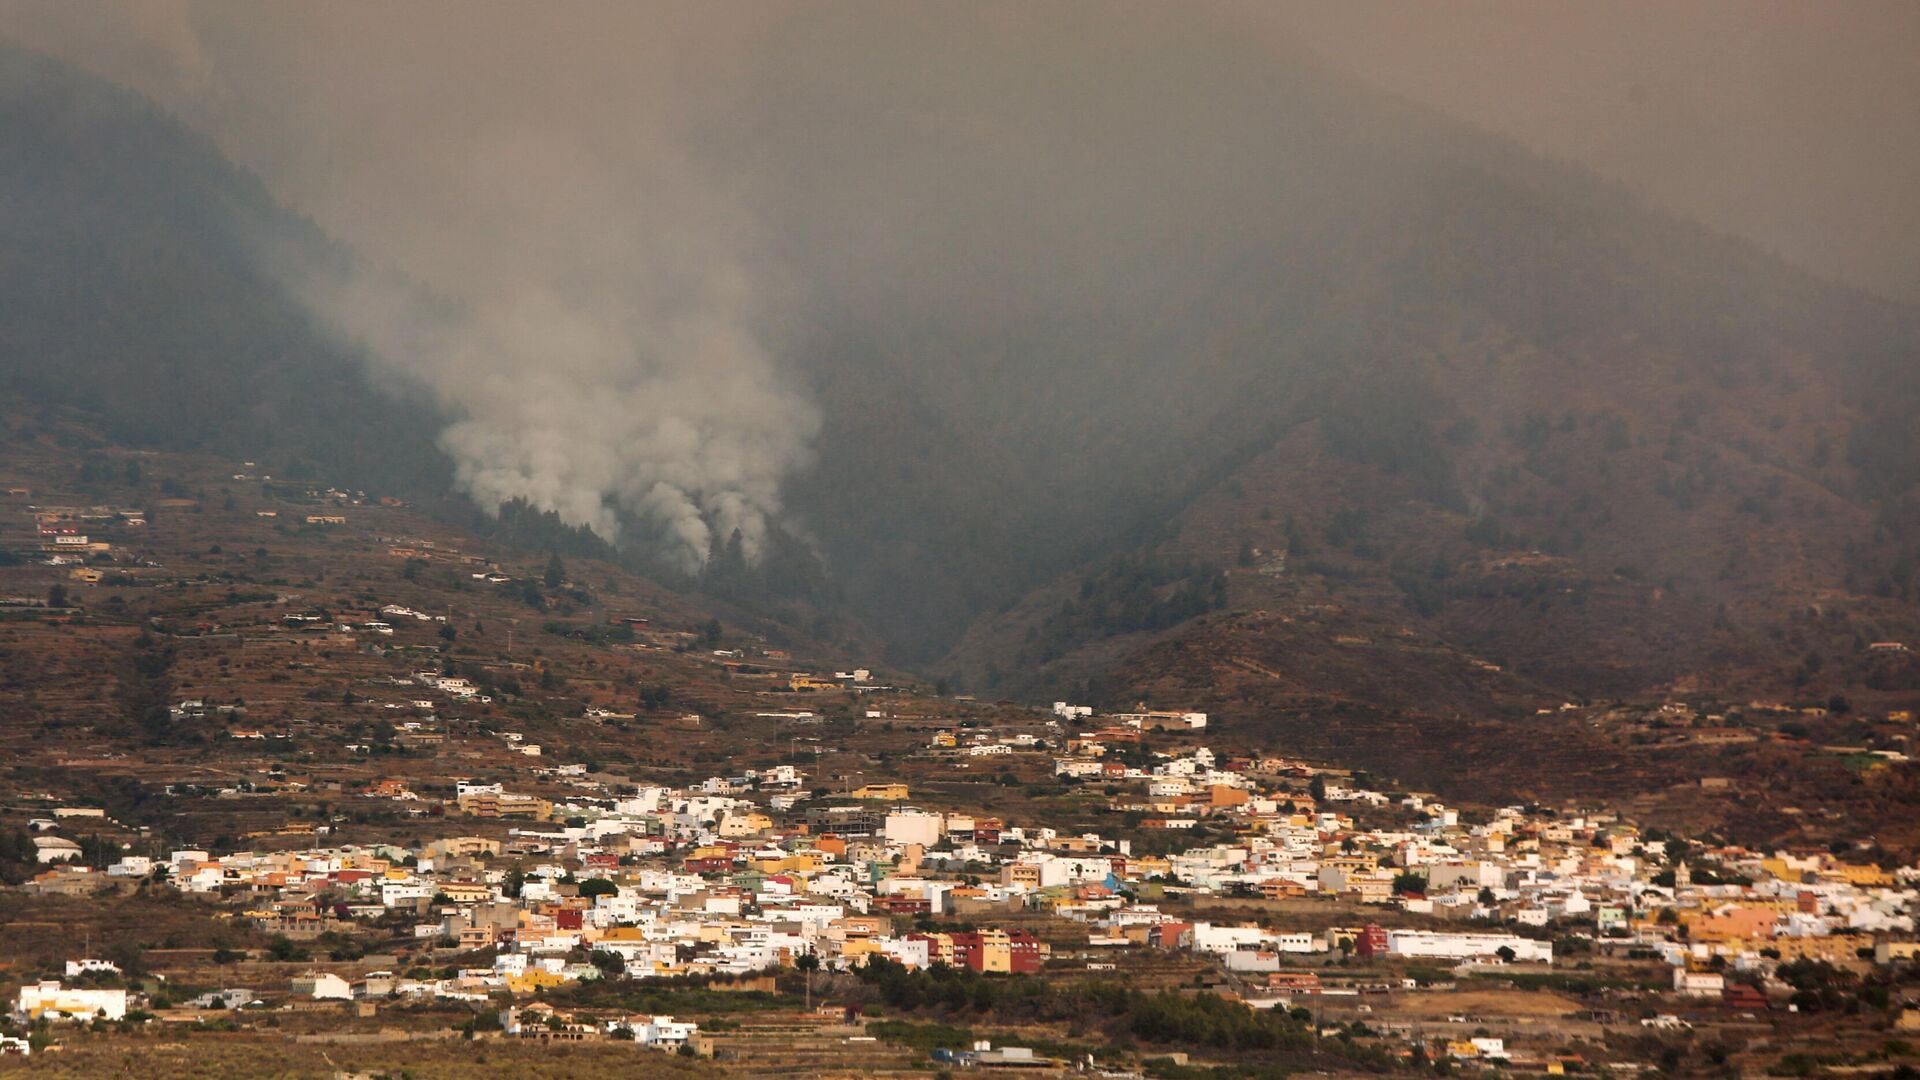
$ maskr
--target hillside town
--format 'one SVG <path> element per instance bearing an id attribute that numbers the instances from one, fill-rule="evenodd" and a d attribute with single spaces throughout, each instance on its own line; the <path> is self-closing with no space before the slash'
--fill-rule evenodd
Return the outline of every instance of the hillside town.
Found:
<path id="1" fill-rule="evenodd" d="M 167 887 L 266 933 L 284 957 L 318 951 L 316 945 L 395 936 L 462 962 L 445 970 L 318 967 L 275 982 L 220 986 L 165 1008 L 108 960 L 75 954 L 60 975 L 20 986 L 13 1015 L 23 1031 L 46 1033 L 64 1024 L 204 1022 L 209 1009 L 390 1009 L 423 1000 L 466 1003 L 495 1018 L 505 1038 L 626 1040 L 641 1048 L 711 1054 L 726 1045 L 691 1018 L 557 1009 L 540 998 L 575 983 L 742 982 L 781 972 L 856 972 L 874 963 L 1009 976 L 1120 970 L 1142 955 L 1169 954 L 1197 962 L 1207 985 L 1255 1010 L 1354 1011 L 1406 1053 L 1544 1069 L 1563 1064 L 1564 1033 L 1549 1027 L 1477 1036 L 1393 1017 L 1387 1001 L 1446 997 L 1477 978 L 1590 969 L 1595 958 L 1642 958 L 1669 974 L 1613 1020 L 1663 1028 L 1798 1009 L 1804 994 L 1793 974 L 1814 964 L 1838 970 L 1911 966 L 1920 954 L 1912 919 L 1920 867 L 1890 871 L 1814 853 L 1699 846 L 1604 813 L 1569 815 L 1518 805 L 1476 814 L 1423 795 L 1368 789 L 1299 761 L 1218 757 L 1206 747 L 1154 752 L 1134 765 L 1105 759 L 1109 741 L 1152 722 L 1141 715 L 1097 716 L 1060 707 L 1055 714 L 1106 726 L 1068 735 L 1054 771 L 1066 782 L 1100 780 L 1116 808 L 1172 830 L 1206 825 L 1218 840 L 1148 855 L 1123 838 L 915 806 L 906 783 L 871 783 L 845 798 L 809 790 L 810 777 L 792 766 L 710 777 L 692 787 L 613 790 L 561 764 L 566 794 L 550 799 L 497 783 L 459 782 L 453 800 L 431 803 L 395 780 L 375 784 L 373 794 L 425 810 L 442 834 L 425 841 L 234 851 L 189 850 L 91 861 L 59 832 L 100 812 L 64 806 L 36 824 L 37 859 L 47 866 L 24 890 L 77 896 L 125 882 Z M 1327 917 L 1282 928 L 1265 919 L 1191 914 L 1215 899 L 1320 902 Z M 488 836 L 462 831 L 465 819 L 511 822 Z M 837 1025 L 858 1018 L 823 997 Z M 1896 1025 L 1920 1022 L 1908 1005 Z"/>
<path id="2" fill-rule="evenodd" d="M 1477 797 L 1469 763 L 1444 795 L 1261 735 L 1208 698 L 985 700 L 817 643 L 724 623 L 707 609 L 605 562 L 514 550 L 457 534 L 405 503 L 322 484 L 275 485 L 247 463 L 149 460 L 229 495 L 155 499 L 151 510 L 10 486 L 0 523 L 2 651 L 9 668 L 0 788 L 0 1063 L 88 1076 L 135 1052 L 180 1073 L 254 1074 L 270 1058 L 300 1076 L 406 1071 L 455 1077 L 475 1053 L 523 1070 L 558 1061 L 567 1074 L 934 1074 L 959 1069 L 1170 1078 L 1491 1070 L 1501 1073 L 1786 1073 L 1907 1067 L 1920 1016 L 1919 866 L 1892 836 L 1854 835 L 1839 807 L 1804 787 L 1784 795 L 1736 768 L 1671 784 L 1659 799 Z M 1808 707 L 1754 695 L 1535 705 L 1537 722 L 1584 726 L 1612 740 L 1622 762 L 1747 747 L 1837 762 L 1881 791 L 1910 770 L 1911 710 L 1875 712 L 1859 745 L 1814 742 Z M 1742 804 L 1788 826 L 1745 829 Z"/>

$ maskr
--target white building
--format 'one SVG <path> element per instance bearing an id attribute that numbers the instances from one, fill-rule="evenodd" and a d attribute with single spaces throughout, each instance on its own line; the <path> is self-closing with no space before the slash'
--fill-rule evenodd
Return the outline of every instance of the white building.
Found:
<path id="1" fill-rule="evenodd" d="M 1676 966 L 1673 971 L 1673 988 L 1676 993 L 1690 997 L 1717 998 L 1724 992 L 1725 986 L 1724 976 L 1716 972 L 1689 971 L 1685 966 Z"/>
<path id="2" fill-rule="evenodd" d="M 1195 951 L 1222 954 L 1268 946 L 1270 934 L 1259 926 L 1227 926 L 1196 922 L 1192 929 L 1192 946 Z"/>
<path id="3" fill-rule="evenodd" d="M 1503 887 L 1505 880 L 1504 870 L 1499 864 L 1488 861 L 1438 863 L 1427 867 L 1428 892 L 1440 892 L 1465 889 L 1496 888 Z"/>
<path id="4" fill-rule="evenodd" d="M 698 1032 L 698 1024 L 691 1022 L 677 1022 L 671 1015 L 636 1018 L 628 1024 L 634 1032 L 636 1042 L 652 1047 L 668 1051 L 676 1051 Z"/>
<path id="5" fill-rule="evenodd" d="M 55 981 L 43 981 L 21 987 L 18 994 L 15 1011 L 17 1018 L 29 1024 L 42 1017 L 52 1021 L 71 1020 L 83 1021 L 102 1018 L 112 1021 L 124 1019 L 127 1011 L 127 991 L 123 989 L 70 989 Z"/>
<path id="6" fill-rule="evenodd" d="M 1450 959 L 1464 959 L 1497 956 L 1502 948 L 1510 950 L 1515 961 L 1552 963 L 1552 943 L 1512 935 L 1494 934 L 1457 933 L 1410 930 L 1393 930 L 1388 932 L 1388 952 L 1398 955 Z"/>
<path id="7" fill-rule="evenodd" d="M 54 836 L 42 836 L 33 838 L 38 863 L 43 864 L 70 861 L 79 861 L 82 856 L 82 850 L 79 844 L 65 838 Z"/>
<path id="8" fill-rule="evenodd" d="M 145 856 L 127 855 L 107 868 L 108 875 L 116 877 L 144 877 L 151 873 L 154 865 L 152 860 Z"/>
<path id="9" fill-rule="evenodd" d="M 120 974 L 121 970 L 114 962 L 102 959 L 66 960 L 65 967 L 65 976 L 74 977 L 83 974 Z"/>
<path id="10" fill-rule="evenodd" d="M 944 819 L 941 814 L 914 810 L 890 812 L 885 819 L 884 836 L 889 843 L 902 844 L 919 844 L 925 847 L 930 847 L 938 843 L 944 831 Z"/>
<path id="11" fill-rule="evenodd" d="M 292 980 L 292 992 L 297 996 L 303 996 L 318 1000 L 350 1000 L 352 996 L 351 984 L 344 977 L 328 972 L 317 972 L 297 977 Z"/>

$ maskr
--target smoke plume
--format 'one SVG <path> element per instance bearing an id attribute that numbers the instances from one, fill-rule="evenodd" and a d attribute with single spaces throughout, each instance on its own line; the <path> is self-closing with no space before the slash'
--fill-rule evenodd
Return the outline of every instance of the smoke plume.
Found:
<path id="1" fill-rule="evenodd" d="M 515 498 L 620 541 L 653 543 L 674 566 L 691 571 L 737 530 L 747 559 L 758 558 L 786 476 L 806 462 L 819 415 L 763 345 L 761 289 L 771 276 L 755 253 L 754 225 L 726 180 L 683 150 L 694 95 L 681 58 L 696 55 L 707 78 L 722 74 L 745 26 L 671 7 L 565 8 L 506 28 L 464 4 L 333 4 L 265 13 L 252 4 L 184 1 L 101 6 L 10 4 L 5 25 L 167 104 L 265 177 L 276 194 L 356 253 L 321 267 L 265 240 L 266 261 L 334 332 L 362 348 L 379 374 L 423 386 L 453 420 L 440 435 L 462 489 L 489 510 Z"/>
<path id="2" fill-rule="evenodd" d="M 275 261 L 302 298 L 387 375 L 424 386 L 454 419 L 441 435 L 464 489 L 485 507 L 518 498 L 626 542 L 653 542 L 689 570 L 736 530 L 753 559 L 822 426 L 798 379 L 837 375 L 858 392 L 848 354 L 893 353 L 959 431 L 1006 452 L 1008 476 L 1047 472 L 1046 449 L 995 441 L 982 415 L 1075 416 L 1084 398 L 1126 393 L 1132 423 L 1158 423 L 1194 375 L 1166 328 L 1200 326 L 1164 304 L 1196 311 L 1240 268 L 1303 239 L 1280 226 L 1313 222 L 1355 186 L 1397 180 L 1295 151 L 1334 113 L 1283 84 L 1294 51 L 1625 180 L 1659 202 L 1893 297 L 1918 295 L 1920 150 L 1909 117 L 1920 98 L 1914 5 L 1882 0 L 1838 8 L 1712 0 L 1574 9 L 1489 0 L 1432 10 L 1387 0 L 1318 5 L 1094 3 L 813 3 L 568 2 L 534 6 L 422 0 L 263 6 L 254 0 L 0 0 L 0 33 L 74 61 L 173 108 L 359 256 L 351 271 Z M 1095 378 L 1098 333 L 1138 317 L 1159 345 L 1121 378 Z M 971 403 L 942 367 L 991 368 L 990 390 Z M 1399 126 L 1354 141 L 1405 141 Z"/>
<path id="3" fill-rule="evenodd" d="M 617 170 L 564 142 L 527 130 L 489 135 L 447 197 L 460 207 L 472 267 L 423 278 L 450 291 L 442 303 L 423 299 L 407 282 L 361 266 L 343 273 L 276 261 L 301 297 L 364 348 L 385 371 L 428 387 L 457 419 L 440 435 L 461 487 L 485 508 L 518 498 L 616 541 L 637 533 L 680 570 L 697 571 L 715 541 L 739 533 L 747 559 L 759 558 L 769 521 L 780 513 L 780 480 L 806 460 L 818 413 L 782 376 L 753 329 L 756 293 L 732 245 L 739 233 L 723 202 L 704 195 L 685 161 L 664 159 Z"/>

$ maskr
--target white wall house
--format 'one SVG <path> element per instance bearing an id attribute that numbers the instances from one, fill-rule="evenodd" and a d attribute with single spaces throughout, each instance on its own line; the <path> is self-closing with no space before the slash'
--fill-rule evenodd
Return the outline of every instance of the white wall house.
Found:
<path id="1" fill-rule="evenodd" d="M 54 1021 L 71 1020 L 84 1021 L 102 1017 L 108 1020 L 124 1020 L 127 1010 L 127 991 L 123 989 L 71 989 L 54 980 L 24 985 L 17 995 L 15 1013 L 17 1018 L 26 1023 L 42 1018 Z"/>
<path id="2" fill-rule="evenodd" d="M 1511 949 L 1515 961 L 1551 963 L 1552 958 L 1552 943 L 1512 935 L 1455 933 L 1409 930 L 1393 930 L 1388 933 L 1388 952 L 1399 955 L 1448 959 L 1465 959 L 1496 956 L 1502 948 Z"/>

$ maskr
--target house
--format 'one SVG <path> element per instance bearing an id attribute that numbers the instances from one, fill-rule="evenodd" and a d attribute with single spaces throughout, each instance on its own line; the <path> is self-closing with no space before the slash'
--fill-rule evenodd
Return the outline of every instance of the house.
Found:
<path id="1" fill-rule="evenodd" d="M 1689 997 L 1723 997 L 1726 987 L 1724 977 L 1718 972 L 1689 971 L 1685 966 L 1676 966 L 1673 971 L 1673 989 L 1675 993 Z"/>
<path id="2" fill-rule="evenodd" d="M 199 1009 L 239 1009 L 260 1001 L 259 997 L 251 990 L 242 988 L 231 988 L 220 990 L 210 991 L 186 1002 L 187 1007 Z"/>
<path id="3" fill-rule="evenodd" d="M 545 818 L 551 814 L 551 803 L 533 796 L 492 790 L 461 791 L 456 797 L 456 804 L 463 813 L 478 817 L 530 816 L 537 818 Z"/>
<path id="4" fill-rule="evenodd" d="M 882 783 L 865 785 L 850 792 L 848 796 L 855 799 L 880 801 L 903 800 L 909 797 L 908 785 L 901 783 Z"/>
<path id="5" fill-rule="evenodd" d="M 758 835 L 768 832 L 773 828 L 773 821 L 766 814 L 752 811 L 744 813 L 730 812 L 719 824 L 719 832 L 722 837 L 735 839 Z"/>
<path id="6" fill-rule="evenodd" d="M 1274 971 L 1267 974 L 1267 989 L 1277 990 L 1288 994 L 1319 994 L 1322 989 L 1322 983 L 1317 973 L 1309 972 L 1286 972 Z"/>
<path id="7" fill-rule="evenodd" d="M 1207 727 L 1208 717 L 1205 712 L 1144 711 L 1113 714 L 1107 718 L 1114 723 L 1143 730 L 1199 730 Z"/>
<path id="8" fill-rule="evenodd" d="M 80 845 L 73 841 L 58 836 L 41 836 L 33 838 L 38 863 L 45 864 L 68 861 L 81 861 L 83 852 Z"/>
<path id="9" fill-rule="evenodd" d="M 82 959 L 65 961 L 65 976 L 74 977 L 84 974 L 108 974 L 117 975 L 121 973 L 119 966 L 111 961 L 100 959 Z"/>
<path id="10" fill-rule="evenodd" d="M 1912 940 L 1901 940 L 1883 936 L 1875 940 L 1874 948 L 1874 963 L 1884 966 L 1899 962 L 1911 962 L 1920 958 L 1920 941 Z"/>
<path id="11" fill-rule="evenodd" d="M 698 1033 L 698 1024 L 693 1022 L 678 1022 L 670 1015 L 635 1016 L 620 1026 L 632 1032 L 634 1040 L 640 1044 L 670 1052 L 676 1052 Z"/>
<path id="12" fill-rule="evenodd" d="M 1017 930 L 985 929 L 977 932 L 914 934 L 906 934 L 906 942 L 924 943 L 925 963 L 939 962 L 983 973 L 1035 974 L 1040 971 L 1051 948 L 1026 932 Z"/>
<path id="13" fill-rule="evenodd" d="M 1402 956 L 1460 960 L 1496 956 L 1522 962 L 1552 963 L 1552 943 L 1512 935 L 1487 933 L 1451 933 L 1403 929 L 1386 930 L 1370 924 L 1356 942 L 1358 954 L 1364 957 L 1383 952 Z"/>
<path id="14" fill-rule="evenodd" d="M 20 887 L 23 891 L 40 895 L 53 895 L 73 897 L 90 896 L 107 887 L 109 880 L 106 875 L 93 873 L 90 868 L 62 864 L 52 869 L 42 872 Z"/>
<path id="15" fill-rule="evenodd" d="M 292 993 L 296 996 L 302 996 L 317 1000 L 349 1000 L 353 997 L 351 985 L 344 977 L 328 972 L 315 972 L 293 978 L 292 983 Z"/>
<path id="16" fill-rule="evenodd" d="M 21 987 L 16 1000 L 15 1017 L 24 1023 L 30 1024 L 43 1018 L 51 1021 L 72 1020 L 86 1021 L 97 1018 L 120 1020 L 125 1018 L 127 1010 L 127 991 L 123 989 L 70 989 L 55 981 L 42 981 Z"/>
<path id="17" fill-rule="evenodd" d="M 908 809 L 888 814 L 883 827 L 883 835 L 890 843 L 903 844 L 917 844 L 927 848 L 938 844 L 943 832 L 944 822 L 943 814 Z"/>
<path id="18" fill-rule="evenodd" d="M 502 1030 L 507 1036 L 551 1042 L 572 1042 L 596 1040 L 603 1036 L 599 1029 L 575 1020 L 571 1015 L 563 1013 L 544 1003 L 536 1002 L 523 1008 L 509 1007 L 499 1013 Z"/>

